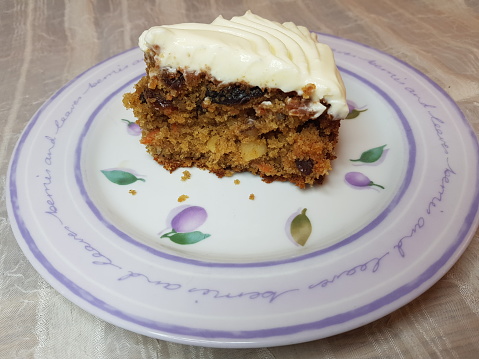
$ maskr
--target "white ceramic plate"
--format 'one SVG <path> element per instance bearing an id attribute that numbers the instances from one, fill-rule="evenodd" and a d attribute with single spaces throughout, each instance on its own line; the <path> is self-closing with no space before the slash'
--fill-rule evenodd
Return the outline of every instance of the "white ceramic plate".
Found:
<path id="1" fill-rule="evenodd" d="M 317 339 L 350 330 L 386 315 L 417 297 L 446 273 L 467 246 L 478 224 L 478 144 L 475 136 L 455 103 L 430 79 L 401 61 L 364 45 L 321 34 L 321 39 L 333 47 L 356 118 L 342 123 L 341 137 L 333 172 L 322 186 L 301 190 L 288 183 L 266 184 L 248 173 L 220 179 L 204 171 L 190 169 L 191 178 L 183 182 L 181 169 L 171 174 L 155 163 L 146 153 L 135 133 L 132 114 L 122 107 L 122 94 L 130 90 L 145 71 L 141 52 L 135 48 L 96 65 L 63 87 L 39 109 L 21 136 L 12 157 L 8 180 L 8 208 L 14 232 L 22 250 L 42 276 L 67 298 L 94 315 L 126 329 L 157 338 L 189 344 L 222 347 L 249 347 L 282 345 Z"/>

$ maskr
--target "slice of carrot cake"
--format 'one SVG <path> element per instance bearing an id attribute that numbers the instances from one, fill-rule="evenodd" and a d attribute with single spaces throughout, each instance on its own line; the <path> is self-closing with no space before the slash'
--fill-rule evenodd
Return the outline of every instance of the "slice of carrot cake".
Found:
<path id="1" fill-rule="evenodd" d="M 291 22 L 278 24 L 248 12 L 244 15 L 227 20 L 220 16 L 210 24 L 191 23 L 153 27 L 142 34 L 139 41 L 146 63 L 146 75 L 135 86 L 135 92 L 124 94 L 124 105 L 132 110 L 142 131 L 141 141 L 156 161 L 170 171 L 183 167 L 194 166 L 211 171 L 220 177 L 246 171 L 261 176 L 265 182 L 289 181 L 302 188 L 321 182 L 331 169 L 331 161 L 336 157 L 334 149 L 337 142 L 340 122 L 348 113 L 344 85 L 337 69 L 331 48 L 318 42 L 316 34 Z"/>

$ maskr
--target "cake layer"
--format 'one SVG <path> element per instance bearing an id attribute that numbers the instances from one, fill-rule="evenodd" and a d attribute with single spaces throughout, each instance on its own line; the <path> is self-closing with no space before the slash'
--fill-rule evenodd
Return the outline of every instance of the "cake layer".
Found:
<path id="1" fill-rule="evenodd" d="M 324 177 L 331 169 L 331 162 L 335 157 L 334 150 L 337 140 L 340 123 L 326 112 L 317 117 L 309 109 L 308 87 L 303 89 L 303 97 L 293 92 L 286 93 L 278 89 L 264 89 L 244 83 L 224 84 L 205 73 L 197 73 L 178 69 L 175 73 L 163 69 L 153 78 L 146 76 L 136 85 L 135 93 L 125 95 L 124 101 L 126 108 L 132 108 L 143 133 L 142 142 L 154 159 L 168 170 L 173 171 L 178 168 L 194 166 L 209 170 L 220 177 L 246 171 L 259 175 L 267 182 L 279 180 L 292 182 L 302 188 L 309 184 L 321 183 Z M 155 66 L 153 53 L 147 53 L 146 60 L 149 69 Z"/>

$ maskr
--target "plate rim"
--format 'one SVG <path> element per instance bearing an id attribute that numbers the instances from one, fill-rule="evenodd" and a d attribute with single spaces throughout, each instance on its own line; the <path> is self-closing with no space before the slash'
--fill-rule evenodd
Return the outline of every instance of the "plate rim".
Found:
<path id="1" fill-rule="evenodd" d="M 448 254 L 444 253 L 441 258 L 435 261 L 428 269 L 429 277 L 426 281 L 422 281 L 415 289 L 421 288 L 421 292 L 410 299 L 405 299 L 403 294 L 398 298 L 404 298 L 404 303 L 400 303 L 401 301 L 388 302 L 387 304 L 396 303 L 397 307 L 394 310 L 416 298 L 420 294 L 430 288 L 444 273 L 448 271 L 462 254 L 472 239 L 474 233 L 479 221 L 477 209 L 473 212 L 473 207 L 477 208 L 478 200 L 478 191 L 476 187 L 476 192 L 475 199 L 464 221 L 466 224 L 457 235 L 453 245 L 449 246 Z M 7 207 L 9 218 L 15 218 L 15 223 L 11 222 L 12 228 L 15 226 L 14 231 L 17 242 L 22 242 L 20 246 L 31 263 L 34 249 L 28 247 L 28 256 L 25 250 L 25 243 L 17 237 L 18 232 L 22 232 L 21 228 L 21 221 L 15 215 L 15 205 L 12 201 L 12 196 L 11 189 L 14 182 L 15 165 L 19 164 L 14 162 L 15 154 L 19 153 L 26 133 L 32 128 L 44 110 L 65 90 L 90 71 L 99 66 L 125 54 L 138 49 L 134 48 L 120 53 L 101 62 L 86 70 L 55 92 L 39 109 L 30 120 L 24 129 L 15 146 L 8 169 L 7 176 Z M 433 81 L 421 72 L 410 65 L 388 54 L 381 51 L 354 41 L 330 35 L 320 34 L 342 41 L 347 41 L 374 51 L 384 56 L 385 55 L 400 63 L 420 76 L 442 94 L 443 98 L 448 99 L 450 105 L 460 116 L 462 120 L 462 125 L 468 129 L 476 149 L 479 149 L 477 138 L 466 118 L 459 107 L 447 93 Z M 197 339 L 197 343 L 181 339 L 168 337 L 163 339 L 189 344 L 216 346 L 212 341 L 205 342 Z M 54 285 L 49 281 L 56 289 L 74 303 L 85 309 L 83 301 L 77 298 L 75 302 L 64 288 L 56 288 L 60 285 Z M 261 346 L 265 345 L 265 341 L 260 340 L 253 342 L 247 342 L 246 347 Z M 232 343 L 221 341 L 218 346 L 223 347 L 238 347 L 238 342 Z M 46 268 L 43 268 L 43 263 L 38 263 L 33 267 L 40 272 L 38 266 L 42 267 L 41 272 L 45 272 Z M 479 159 L 476 151 L 476 177 Z M 434 282 L 424 288 L 424 283 L 428 280 Z M 314 329 L 308 332 L 314 337 Z M 437 268 L 437 267 L 444 258 L 444 263 Z M 284 336 L 281 336 L 281 341 L 284 341 Z M 50 278 L 56 282 L 57 278 Z M 113 324 L 121 326 L 118 322 Z M 399 288 L 394 291 L 397 294 Z M 24 229 L 28 232 L 26 225 Z M 297 343 L 300 341 L 293 341 Z"/>

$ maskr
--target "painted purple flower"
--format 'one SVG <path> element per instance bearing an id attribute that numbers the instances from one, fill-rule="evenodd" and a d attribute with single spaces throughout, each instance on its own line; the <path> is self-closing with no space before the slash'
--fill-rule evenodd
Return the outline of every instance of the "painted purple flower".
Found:
<path id="1" fill-rule="evenodd" d="M 171 224 L 172 229 L 178 232 L 190 232 L 194 230 L 200 226 L 206 221 L 207 217 L 207 213 L 205 209 L 201 207 L 197 206 L 191 206 L 184 209 L 180 212 L 172 219 Z"/>
<path id="2" fill-rule="evenodd" d="M 349 100 L 347 100 L 348 107 L 349 109 L 349 113 L 346 117 L 346 119 L 353 119 L 359 116 L 360 113 L 363 112 L 367 111 L 367 109 L 358 109 L 358 107 L 353 101 Z"/>
<path id="3" fill-rule="evenodd" d="M 127 124 L 127 132 L 131 135 L 133 136 L 137 136 L 141 134 L 141 129 L 138 124 L 135 123 L 126 119 L 122 119 L 123 122 L 124 120 Z"/>
<path id="4" fill-rule="evenodd" d="M 371 181 L 367 176 L 360 172 L 348 172 L 345 176 L 345 180 L 350 184 L 357 187 L 361 187 L 374 186 L 384 189 L 384 187 Z"/>
<path id="5" fill-rule="evenodd" d="M 349 100 L 347 100 L 347 104 L 348 106 L 349 112 L 353 111 L 357 106 L 353 101 Z"/>
<path id="6" fill-rule="evenodd" d="M 195 230 L 199 227 L 207 220 L 207 213 L 204 208 L 197 206 L 190 206 L 183 209 L 175 215 L 171 221 L 171 231 L 161 235 L 161 238 L 168 238 L 176 244 L 185 245 L 193 244 L 211 236 L 210 234 L 206 234 Z"/>

